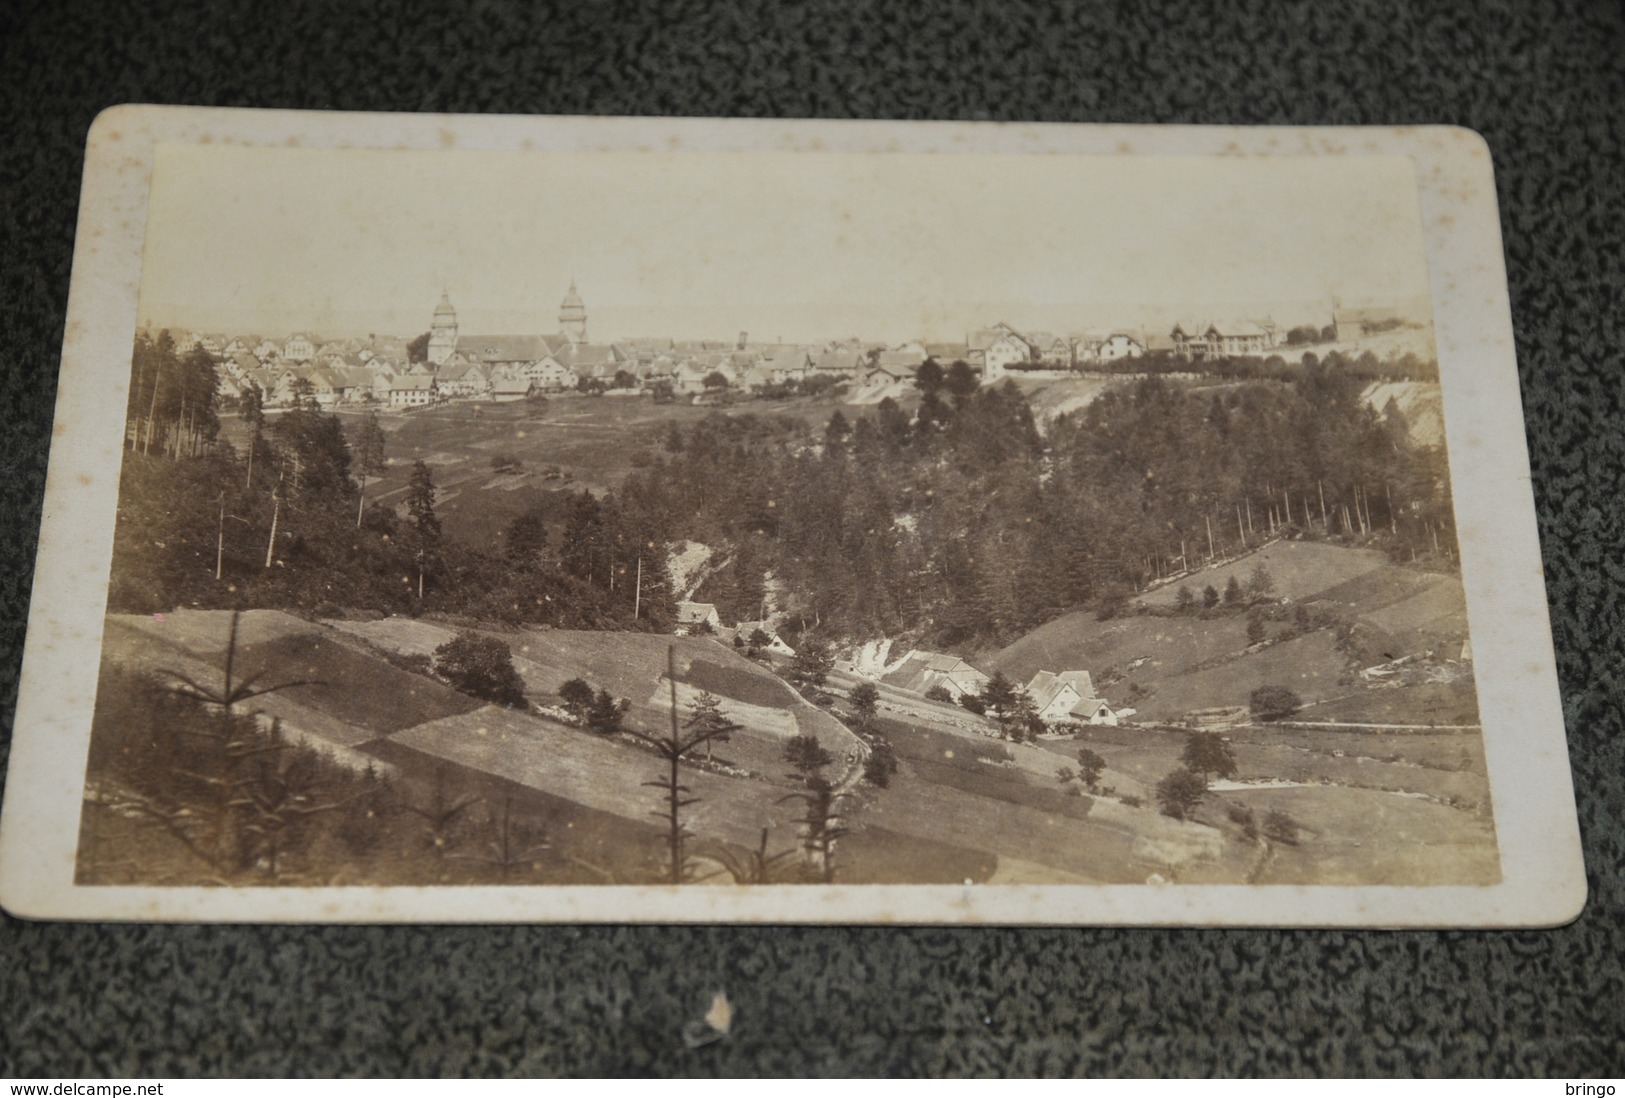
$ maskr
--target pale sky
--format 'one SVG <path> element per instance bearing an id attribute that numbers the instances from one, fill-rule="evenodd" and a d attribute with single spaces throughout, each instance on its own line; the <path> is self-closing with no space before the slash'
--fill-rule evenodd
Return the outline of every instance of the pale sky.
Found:
<path id="1" fill-rule="evenodd" d="M 585 301 L 593 340 L 640 335 L 806 341 L 853 335 L 875 340 L 954 339 L 999 321 L 1056 332 L 1272 313 L 1278 322 L 1324 321 L 1329 303 L 1410 305 L 1428 294 L 1412 163 L 1403 157 L 1198 157 L 769 153 L 391 151 L 162 145 L 156 154 L 139 316 L 160 325 L 277 335 L 307 328 L 327 336 L 372 331 L 411 336 L 426 330 L 442 289 L 449 292 L 464 333 L 555 333 L 559 303 L 573 276 Z"/>

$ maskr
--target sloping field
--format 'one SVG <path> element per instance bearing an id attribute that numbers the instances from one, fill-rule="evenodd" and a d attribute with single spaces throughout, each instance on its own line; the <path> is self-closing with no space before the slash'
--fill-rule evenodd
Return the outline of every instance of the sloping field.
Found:
<path id="1" fill-rule="evenodd" d="M 1247 704 L 1254 688 L 1272 684 L 1292 689 L 1307 703 L 1340 699 L 1337 713 L 1365 717 L 1364 709 L 1391 714 L 1388 719 L 1405 724 L 1407 697 L 1381 697 L 1345 680 L 1353 657 L 1338 649 L 1330 628 L 1249 651 L 1243 614 L 1150 616 L 1136 615 L 1100 622 L 1093 613 L 1080 610 L 1041 626 L 1001 651 L 972 661 L 1024 683 L 1036 670 L 1090 670 L 1102 695 L 1119 704 L 1130 703 L 1129 684 L 1151 692 L 1132 699 L 1139 720 L 1175 720 L 1191 709 Z M 1388 564 L 1382 553 L 1319 543 L 1282 541 L 1235 562 L 1198 573 L 1181 582 L 1195 593 L 1208 584 L 1222 590 L 1232 575 L 1244 584 L 1260 563 L 1274 580 L 1275 594 L 1294 601 L 1332 606 L 1361 621 L 1352 642 L 1372 663 L 1457 644 L 1466 633 L 1465 605 L 1459 578 Z M 1171 606 L 1180 583 L 1146 594 L 1144 602 Z M 1416 713 L 1409 718 L 1419 723 L 1441 719 Z"/>
<path id="2" fill-rule="evenodd" d="M 138 634 L 147 639 L 210 661 L 224 654 L 229 639 L 231 611 L 179 609 L 165 614 L 143 615 L 109 614 L 106 621 Z M 239 659 L 253 654 L 256 647 L 292 634 L 308 633 L 321 627 L 313 623 L 275 610 L 250 610 L 241 613 L 237 633 Z"/>
<path id="3" fill-rule="evenodd" d="M 791 707 L 798 700 L 773 674 L 712 640 L 629 633 L 559 630 L 540 630 L 515 633 L 491 633 L 508 644 L 529 696 L 548 702 L 561 684 L 578 677 L 632 701 L 635 708 L 666 710 L 669 698 L 664 692 L 668 645 L 675 647 L 679 683 L 759 707 Z M 363 638 L 379 647 L 404 654 L 429 655 L 458 632 L 447 625 L 397 617 L 368 622 L 332 622 L 334 628 Z"/>
<path id="4" fill-rule="evenodd" d="M 1134 616 L 1099 622 L 1094 613 L 1079 610 L 1040 627 L 985 660 L 985 671 L 999 670 L 1023 684 L 1037 671 L 1091 670 L 1099 691 L 1109 698 L 1121 692 L 1099 685 L 1108 670 L 1117 669 L 1134 681 L 1166 677 L 1228 654 L 1240 652 L 1246 645 L 1246 618 L 1232 615 L 1211 618 Z M 1142 658 L 1146 661 L 1137 667 L 1129 666 Z"/>
<path id="5" fill-rule="evenodd" d="M 288 636 L 254 649 L 248 668 L 260 663 L 292 677 L 316 679 L 320 684 L 299 688 L 299 700 L 338 719 L 385 734 L 420 723 L 469 712 L 483 703 L 429 678 L 396 668 L 381 659 L 358 651 L 327 636 L 324 631 Z M 264 681 L 277 682 L 278 671 L 271 671 Z"/>
<path id="6" fill-rule="evenodd" d="M 1217 860 L 1180 870 L 1181 881 L 1244 879 L 1248 868 L 1237 870 L 1237 858 L 1254 848 L 1225 821 L 1227 805 L 1251 805 L 1260 818 L 1271 807 L 1281 807 L 1307 828 L 1300 846 L 1276 846 L 1264 883 L 1318 882 L 1317 865 L 1330 866 L 1333 883 L 1426 883 L 1429 874 L 1444 874 L 1439 881 L 1478 881 L 1495 854 L 1488 818 L 1488 791 L 1478 736 L 1302 730 L 1265 725 L 1232 729 L 1229 734 L 1241 782 L 1272 780 L 1306 783 L 1298 788 L 1244 787 L 1216 791 L 1197 809 L 1200 819 L 1224 827 L 1230 840 Z M 1078 743 L 1042 743 L 1059 764 L 1085 743 L 1108 761 L 1106 781 L 1123 792 L 1148 790 L 1180 764 L 1185 735 L 1152 729 L 1100 728 Z M 1091 820 L 1113 811 L 1133 812 L 1105 798 L 1098 799 Z M 1459 807 L 1438 803 L 1453 798 Z"/>
<path id="7" fill-rule="evenodd" d="M 678 679 L 730 699 L 748 693 L 742 700 L 758 704 L 771 697 L 789 706 L 795 699 L 772 674 L 712 640 L 631 633 L 554 630 L 519 632 L 508 639 L 515 655 L 540 668 L 535 690 L 554 690 L 566 680 L 579 676 L 637 704 L 647 704 L 664 682 L 668 647 L 674 647 Z"/>
<path id="8" fill-rule="evenodd" d="M 1041 429 L 1060 414 L 1083 409 L 1111 387 L 1125 384 L 1124 379 L 1101 375 L 1074 375 L 1046 376 L 1039 374 L 1016 377 L 1015 382 L 1027 397 L 1035 419 Z"/>
<path id="9" fill-rule="evenodd" d="M 1384 565 L 1314 593 L 1311 600 L 1335 605 L 1354 614 L 1366 616 L 1404 601 L 1429 589 L 1440 576 L 1433 574 L 1388 565 Z"/>
<path id="10" fill-rule="evenodd" d="M 881 725 L 902 760 L 902 770 L 860 818 L 899 831 L 993 853 L 1029 865 L 1040 865 L 1093 881 L 1138 881 L 1173 864 L 1219 856 L 1223 843 L 1217 831 L 1163 817 L 1152 807 L 1133 809 L 1111 800 L 1070 794 L 1054 779 L 1055 770 L 1075 757 L 1075 745 L 1067 756 L 969 734 L 939 731 L 883 719 Z M 1017 754 L 1026 756 L 1007 766 L 999 764 Z"/>
<path id="11" fill-rule="evenodd" d="M 1355 549 L 1318 542 L 1301 541 L 1277 541 L 1262 549 L 1238 560 L 1199 570 L 1147 593 L 1139 600 L 1151 605 L 1175 605 L 1179 587 L 1186 585 L 1199 600 L 1205 586 L 1211 585 L 1222 594 L 1232 576 L 1245 587 L 1256 567 L 1263 565 L 1273 579 L 1275 596 L 1300 600 L 1377 571 L 1397 572 L 1380 551 Z"/>
<path id="12" fill-rule="evenodd" d="M 1300 715 L 1304 721 L 1367 721 L 1386 724 L 1454 725 L 1478 723 L 1480 717 L 1475 686 L 1470 682 L 1452 683 L 1425 683 L 1396 688 L 1369 688 L 1303 711 Z"/>
<path id="13" fill-rule="evenodd" d="M 623 880 L 644 880 L 657 873 L 662 836 L 653 816 L 635 820 L 615 813 L 597 810 L 496 775 L 462 766 L 384 738 L 364 744 L 366 752 L 398 774 L 409 803 L 432 805 L 436 785 L 450 785 L 460 795 L 478 796 L 484 803 L 471 809 L 473 817 L 490 819 L 507 809 L 546 828 L 547 858 L 557 862 L 549 868 L 548 883 L 569 884 L 604 884 L 606 873 Z M 402 827 L 420 826 L 420 822 L 403 818 Z M 398 883 L 422 883 L 405 879 Z"/>
<path id="14" fill-rule="evenodd" d="M 1300 846 L 1280 846 L 1258 883 L 1424 885 L 1496 883 L 1500 878 L 1498 851 L 1488 814 L 1466 812 L 1422 799 L 1354 788 L 1314 787 L 1257 790 L 1224 794 L 1226 800 L 1249 805 L 1260 818 L 1271 809 L 1283 810 L 1312 830 Z"/>
<path id="15" fill-rule="evenodd" d="M 1421 632 L 1464 637 L 1468 631 L 1465 597 L 1461 583 L 1455 576 L 1428 576 L 1428 582 L 1410 597 L 1368 614 L 1368 619 L 1383 629 L 1395 633 Z"/>
<path id="16" fill-rule="evenodd" d="M 715 659 L 709 654 L 694 657 L 684 668 L 679 652 L 678 677 L 698 688 L 745 703 L 761 707 L 787 707 L 797 705 L 800 700 L 782 681 L 753 662 L 738 656 L 724 648 L 721 652 L 722 659 Z"/>
<path id="17" fill-rule="evenodd" d="M 859 814 L 850 833 L 841 839 L 836 857 L 839 883 L 848 884 L 879 883 L 961 884 L 966 881 L 987 882 L 1003 867 L 1005 860 L 982 850 L 958 846 L 929 837 L 906 833 L 867 823 L 867 814 Z M 1028 877 L 1026 883 L 1057 882 L 1063 875 L 1046 867 L 1033 867 L 1039 874 Z M 778 839 L 788 845 L 793 840 L 788 832 L 775 833 Z"/>
<path id="18" fill-rule="evenodd" d="M 659 778 L 664 764 L 657 756 L 620 741 L 609 740 L 512 711 L 487 706 L 472 713 L 419 725 L 390 737 L 390 742 L 488 774 L 496 775 L 566 800 L 641 823 L 654 820 L 648 813 L 658 807 L 661 791 L 641 784 Z M 727 778 L 687 767 L 682 780 L 702 802 L 689 808 L 688 824 L 697 834 L 755 848 L 763 826 L 782 826 L 794 808 L 778 803 L 785 790 L 768 782 Z"/>
<path id="19" fill-rule="evenodd" d="M 1156 676 L 1147 674 L 1135 680 L 1151 686 L 1152 695 L 1137 702 L 1140 720 L 1174 719 L 1193 709 L 1221 706 L 1247 706 L 1253 689 L 1263 686 L 1284 686 L 1309 702 L 1350 692 L 1339 681 L 1345 673 L 1345 658 L 1337 649 L 1331 632 L 1322 630 L 1244 654 L 1240 658 L 1197 671 Z"/>
<path id="20" fill-rule="evenodd" d="M 246 611 L 242 616 L 234 677 L 239 683 L 253 679 L 262 686 L 307 679 L 316 683 L 258 696 L 248 707 L 278 717 L 322 739 L 345 746 L 427 720 L 469 712 L 482 704 L 444 685 L 394 667 L 383 660 L 354 649 L 324 627 L 270 611 Z M 103 658 L 150 669 L 179 671 L 205 686 L 216 690 L 223 681 L 223 656 L 230 614 L 208 614 L 170 615 L 163 624 L 141 616 L 109 615 Z"/>
<path id="21" fill-rule="evenodd" d="M 899 380 L 861 386 L 847 393 L 843 398 L 845 403 L 856 406 L 877 405 L 888 398 L 901 403 L 908 401 L 910 397 L 919 395 L 919 391 L 912 380 Z"/>
<path id="22" fill-rule="evenodd" d="M 337 631 L 357 636 L 382 649 L 404 655 L 431 656 L 436 648 L 454 638 L 457 631 L 451 627 L 404 617 L 390 617 L 372 621 L 357 621 L 335 620 L 326 623 Z"/>
<path id="23" fill-rule="evenodd" d="M 1136 882 L 1167 866 L 1161 857 L 1147 857 L 1141 843 L 1152 835 L 1183 859 L 1211 856 L 1220 840 L 1212 829 L 1162 818 L 1153 808 L 1129 809 L 1114 803 L 1096 801 L 1087 819 L 1074 818 L 923 780 L 910 762 L 905 762 L 889 788 L 876 797 L 859 819 L 865 826 L 878 825 L 900 833 L 1045 866 L 1094 882 Z"/>

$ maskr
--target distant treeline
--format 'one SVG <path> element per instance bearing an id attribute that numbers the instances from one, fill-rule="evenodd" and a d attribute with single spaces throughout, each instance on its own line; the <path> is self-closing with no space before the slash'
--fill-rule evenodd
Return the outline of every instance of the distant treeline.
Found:
<path id="1" fill-rule="evenodd" d="M 1361 381 L 1415 381 L 1438 382 L 1437 360 L 1408 352 L 1398 356 L 1380 357 L 1368 350 L 1358 355 L 1350 355 L 1335 349 L 1324 353 L 1292 347 L 1268 356 L 1220 356 L 1197 361 L 1179 357 L 1165 350 L 1154 351 L 1142 356 L 1088 364 L 1079 368 L 1089 373 L 1143 375 L 1185 375 L 1236 380 L 1296 380 L 1309 368 L 1322 367 Z"/>

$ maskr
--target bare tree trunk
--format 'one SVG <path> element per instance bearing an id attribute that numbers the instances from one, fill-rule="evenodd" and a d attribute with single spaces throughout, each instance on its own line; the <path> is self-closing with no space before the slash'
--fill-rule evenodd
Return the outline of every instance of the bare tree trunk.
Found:
<path id="1" fill-rule="evenodd" d="M 1329 534 L 1330 527 L 1325 500 L 1323 486 L 1321 482 L 1317 479 L 1317 491 L 1319 496 L 1324 528 Z"/>
<path id="2" fill-rule="evenodd" d="M 183 394 L 182 406 L 176 420 L 175 433 L 171 447 L 171 453 L 172 461 L 178 462 L 180 455 L 180 449 L 186 411 L 186 402 Z"/>
<path id="3" fill-rule="evenodd" d="M 1211 520 L 1209 516 L 1204 516 L 1207 529 L 1207 535 L 1209 543 L 1210 555 L 1210 561 L 1215 558 L 1214 546 L 1211 525 Z"/>
<path id="4" fill-rule="evenodd" d="M 676 691 L 674 645 L 668 645 L 668 679 L 670 694 L 671 749 L 669 753 L 670 764 L 669 793 L 669 810 L 670 884 L 679 885 L 683 883 L 683 848 L 680 812 L 681 807 L 680 784 L 680 748 L 681 740 Z"/>
<path id="5" fill-rule="evenodd" d="M 150 456 L 150 446 L 155 427 L 155 418 L 159 387 L 157 383 L 158 379 L 158 371 L 155 363 L 153 389 L 146 429 L 146 435 L 143 445 L 143 453 Z"/>
<path id="6" fill-rule="evenodd" d="M 1238 533 L 1242 547 L 1247 549 L 1247 541 L 1241 506 L 1237 504 Z"/>
<path id="7" fill-rule="evenodd" d="M 272 566 L 275 540 L 280 512 L 280 484 L 273 494 L 273 520 L 268 541 L 265 566 L 268 570 Z"/>

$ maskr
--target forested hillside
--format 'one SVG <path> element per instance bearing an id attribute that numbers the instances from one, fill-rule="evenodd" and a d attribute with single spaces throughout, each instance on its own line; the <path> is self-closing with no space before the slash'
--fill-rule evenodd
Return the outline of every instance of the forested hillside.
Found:
<path id="1" fill-rule="evenodd" d="M 237 411 L 251 428 L 240 450 L 220 440 L 214 366 L 200 351 L 180 358 L 165 333 L 157 340 L 138 339 L 135 350 L 109 600 L 113 612 L 156 612 L 180 606 L 289 608 L 321 614 L 354 608 L 397 613 L 443 612 L 496 622 L 667 631 L 675 615 L 660 536 L 648 517 L 584 493 L 572 500 L 564 528 L 549 531 L 534 512 L 510 522 L 499 545 L 471 545 L 444 534 L 435 513 L 433 470 L 419 461 L 413 470 L 404 506 L 361 504 L 361 477 L 376 474 L 388 459 L 386 438 L 376 416 L 361 418 L 349 436 L 338 418 L 319 410 L 313 399 L 282 413 L 267 414 L 253 389 Z"/>
<path id="2" fill-rule="evenodd" d="M 726 547 L 731 559 L 700 592 L 730 619 L 754 617 L 771 575 L 781 607 L 806 627 L 850 637 L 907 633 L 941 646 L 1006 640 L 1073 607 L 1098 606 L 1106 612 L 1146 582 L 1282 533 L 1380 546 L 1398 560 L 1453 555 L 1450 497 L 1442 452 L 1413 447 L 1397 408 L 1378 414 L 1360 399 L 1366 379 L 1334 367 L 1308 365 L 1294 381 L 1254 380 L 1207 390 L 1154 376 L 1106 392 L 1084 409 L 1058 417 L 1041 439 L 1024 396 L 1013 383 L 949 395 L 926 378 L 918 416 L 912 418 L 889 400 L 853 422 L 837 411 L 820 433 L 792 421 L 716 414 L 686 431 L 671 430 L 651 463 L 628 478 L 620 498 L 670 535 Z"/>
<path id="3" fill-rule="evenodd" d="M 487 621 L 587 628 L 670 630 L 676 594 L 665 569 L 668 546 L 686 539 L 719 550 L 699 597 L 717 603 L 725 622 L 757 618 L 768 603 L 788 617 L 787 627 L 850 639 L 901 634 L 939 646 L 1000 644 L 1067 611 L 1087 607 L 1109 613 L 1146 583 L 1281 534 L 1370 545 L 1404 562 L 1423 555 L 1448 563 L 1455 545 L 1442 451 L 1415 446 L 1396 404 L 1378 414 L 1361 397 L 1370 378 L 1343 361 L 1306 362 L 1284 378 L 1206 380 L 1150 375 L 1109 388 L 1084 407 L 1055 417 L 1041 436 L 1024 392 L 1011 382 L 981 388 L 967 367 L 921 367 L 916 411 L 888 399 L 864 411 L 838 410 L 816 427 L 804 416 L 755 414 L 738 405 L 652 438 L 618 491 L 570 495 L 566 507 L 520 513 L 494 544 L 465 544 L 441 530 L 432 465 L 414 463 L 401 502 L 362 504 L 363 484 L 389 468 L 388 438 L 376 414 L 333 417 L 308 398 L 289 411 L 267 412 L 253 387 L 234 409 L 218 408 L 213 364 L 199 351 L 180 358 L 166 335 L 135 344 L 110 609 L 148 613 L 176 606 L 271 606 L 332 615 L 349 608 L 394 613 L 443 612 Z M 240 416 L 246 429 L 237 448 L 220 438 L 220 416 Z"/>

